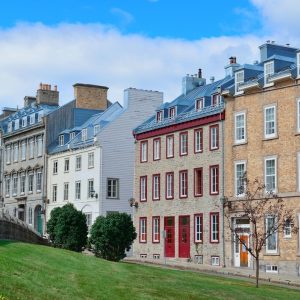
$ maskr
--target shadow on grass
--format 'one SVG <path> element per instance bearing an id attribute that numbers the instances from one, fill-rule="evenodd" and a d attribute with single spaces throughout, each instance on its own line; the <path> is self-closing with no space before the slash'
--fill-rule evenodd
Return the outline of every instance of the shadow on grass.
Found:
<path id="1" fill-rule="evenodd" d="M 0 240 L 0 246 L 3 246 L 11 244 L 18 243 L 18 241 L 10 240 Z"/>

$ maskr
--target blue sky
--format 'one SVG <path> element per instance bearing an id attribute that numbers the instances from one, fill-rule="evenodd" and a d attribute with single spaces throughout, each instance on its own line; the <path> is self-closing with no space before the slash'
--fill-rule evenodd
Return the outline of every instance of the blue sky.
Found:
<path id="1" fill-rule="evenodd" d="M 40 82 L 57 85 L 60 92 L 61 105 L 73 99 L 73 84 L 77 82 L 105 85 L 109 87 L 109 100 L 122 102 L 124 89 L 131 87 L 143 89 L 158 90 L 164 92 L 164 101 L 171 101 L 181 93 L 181 79 L 186 74 L 195 74 L 198 68 L 202 68 L 204 77 L 208 80 L 212 75 L 217 79 L 224 77 L 224 67 L 232 55 L 236 56 L 239 63 L 250 63 L 259 58 L 258 47 L 267 40 L 273 40 L 281 44 L 289 43 L 295 47 L 300 47 L 299 24 L 300 7 L 299 0 L 221 0 L 214 1 L 200 0 L 181 1 L 177 0 L 92 0 L 88 1 L 64 0 L 40 1 L 36 0 L 0 1 L 0 106 L 22 106 L 24 95 L 34 95 Z"/>

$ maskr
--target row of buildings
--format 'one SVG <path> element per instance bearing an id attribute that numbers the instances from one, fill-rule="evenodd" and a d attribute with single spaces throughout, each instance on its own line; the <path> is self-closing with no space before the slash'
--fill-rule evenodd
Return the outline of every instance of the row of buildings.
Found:
<path id="1" fill-rule="evenodd" d="M 74 100 L 60 107 L 57 88 L 42 83 L 35 97 L 24 97 L 24 108 L 16 110 L 5 108 L 1 117 L 1 188 L 2 210 L 30 224 L 41 233 L 45 233 L 45 225 L 53 208 L 70 202 L 86 214 L 88 225 L 92 224 L 97 216 L 116 211 L 132 214 L 138 236 L 133 246 L 133 254 L 136 258 L 146 260 L 172 260 L 217 266 L 254 267 L 250 254 L 229 230 L 224 218 L 223 199 L 241 199 L 244 191 L 242 178 L 246 172 L 249 179 L 260 178 L 266 185 L 266 190 L 277 193 L 293 211 L 298 227 L 300 223 L 300 53 L 298 49 L 268 42 L 260 47 L 260 61 L 242 65 L 238 64 L 235 57 L 231 57 L 222 80 L 206 82 L 200 68 L 197 75 L 188 75 L 183 78 L 181 95 L 170 102 L 163 102 L 163 93 L 130 88 L 124 91 L 123 107 L 117 102 L 111 103 L 107 98 L 107 87 L 84 84 L 74 84 Z M 264 248 L 261 265 L 262 271 L 300 275 L 300 233 L 293 233 L 287 227 L 282 234 L 274 233 L 268 239 Z M 242 227 L 240 239 L 250 244 L 251 228 L 249 220 L 236 217 L 231 219 L 232 225 Z M 266 215 L 265 226 L 274 221 L 276 217 Z"/>

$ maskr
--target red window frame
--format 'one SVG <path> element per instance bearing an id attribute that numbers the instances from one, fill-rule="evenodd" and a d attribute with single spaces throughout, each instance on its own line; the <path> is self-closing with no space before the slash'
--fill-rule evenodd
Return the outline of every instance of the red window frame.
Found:
<path id="1" fill-rule="evenodd" d="M 176 108 L 175 107 L 171 107 L 170 109 L 169 107 L 169 118 L 172 118 L 170 119 L 175 118 L 176 114 Z M 172 114 L 173 112 L 173 116 Z"/>
<path id="2" fill-rule="evenodd" d="M 218 150 L 219 148 L 219 125 L 217 124 L 213 125 L 212 124 L 209 128 L 209 145 L 210 151 Z M 215 127 L 216 129 L 216 147 L 214 148 L 212 148 L 212 131 Z"/>
<path id="3" fill-rule="evenodd" d="M 185 132 L 181 132 L 179 135 L 179 155 L 182 156 L 187 156 L 188 154 L 188 133 L 186 130 Z M 187 139 L 186 137 L 186 153 L 182 153 L 181 150 L 182 142 L 182 138 L 180 138 L 184 135 L 186 135 Z"/>
<path id="4" fill-rule="evenodd" d="M 199 197 L 203 196 L 203 168 L 201 167 L 199 168 L 194 168 L 194 197 Z M 200 187 L 200 193 L 198 193 L 197 188 L 197 184 L 199 184 L 199 180 L 197 183 L 197 172 L 201 171 L 199 172 L 201 172 Z"/>
<path id="5" fill-rule="evenodd" d="M 174 172 L 167 172 L 165 176 L 165 199 L 168 200 L 173 200 L 174 198 Z M 173 196 L 169 197 L 167 195 L 168 188 L 167 190 L 167 179 L 168 175 L 172 175 L 172 188 L 171 186 L 172 195 Z"/>
<path id="6" fill-rule="evenodd" d="M 210 212 L 210 222 L 209 220 L 210 226 L 210 243 L 214 244 L 218 244 L 220 241 L 220 223 L 219 212 Z M 217 228 L 217 240 L 212 240 L 212 216 L 215 216 L 213 215 L 217 216 L 218 225 Z"/>
<path id="7" fill-rule="evenodd" d="M 210 195 L 218 195 L 219 193 L 219 165 L 213 165 L 209 167 L 209 187 Z M 216 184 L 216 190 L 214 193 L 212 190 L 212 170 L 216 168 L 217 169 L 217 173 L 216 175 L 217 179 Z"/>
<path id="8" fill-rule="evenodd" d="M 153 161 L 156 161 L 161 159 L 161 139 L 160 137 L 158 138 L 153 139 Z M 156 158 L 155 157 L 155 144 L 157 140 L 159 143 L 159 151 L 158 156 L 160 157 Z"/>
<path id="9" fill-rule="evenodd" d="M 153 216 L 152 219 L 152 243 L 160 243 L 160 216 Z M 155 239 L 154 224 L 155 224 L 154 220 L 157 219 L 158 219 L 158 232 L 156 233 L 157 237 L 157 239 Z"/>
<path id="10" fill-rule="evenodd" d="M 139 220 L 139 242 L 142 243 L 147 243 L 147 217 L 140 217 Z M 142 233 L 141 228 L 142 228 L 141 223 L 142 220 L 145 220 L 145 233 Z M 145 239 L 142 239 L 142 234 L 146 235 L 145 236 Z"/>
<path id="11" fill-rule="evenodd" d="M 157 111 L 156 116 L 156 122 L 158 123 L 162 121 L 163 119 L 163 111 Z"/>
<path id="12" fill-rule="evenodd" d="M 140 176 L 140 191 L 139 189 L 140 193 L 140 197 L 138 198 L 140 198 L 140 202 L 147 202 L 147 176 Z M 145 178 L 145 199 L 142 199 L 141 196 L 141 192 L 142 188 L 141 190 L 142 185 L 141 183 L 143 178 Z"/>
<path id="13" fill-rule="evenodd" d="M 188 170 L 182 170 L 180 171 L 179 172 L 179 197 L 180 199 L 184 199 L 188 198 Z M 186 195 L 182 195 L 181 192 L 181 175 L 185 173 L 186 175 Z"/>
<path id="14" fill-rule="evenodd" d="M 203 109 L 204 107 L 204 98 L 198 98 L 197 100 L 196 98 L 195 110 L 198 111 Z M 200 105 L 198 104 L 202 103 L 202 107 L 200 109 Z"/>
<path id="15" fill-rule="evenodd" d="M 194 132 L 194 153 L 199 153 L 203 152 L 203 128 L 197 128 L 199 129 L 195 129 Z M 199 131 L 200 133 L 200 150 L 197 150 L 196 147 L 196 136 Z"/>
<path id="16" fill-rule="evenodd" d="M 141 163 L 145 163 L 148 162 L 148 142 L 147 140 L 145 141 L 141 141 L 140 144 L 140 161 Z M 146 160 L 143 161 L 142 158 L 142 145 L 145 144 L 146 144 Z"/>
<path id="17" fill-rule="evenodd" d="M 159 201 L 160 199 L 160 174 L 153 174 L 152 177 L 152 200 L 155 201 Z M 156 177 L 158 177 L 158 198 L 154 198 L 154 177 L 158 176 Z"/>
<path id="18" fill-rule="evenodd" d="M 215 106 L 220 104 L 221 102 L 220 96 L 221 98 L 220 94 L 216 93 L 218 94 L 214 94 L 210 97 L 212 97 L 212 101 L 210 102 L 212 102 L 212 106 Z"/>
<path id="19" fill-rule="evenodd" d="M 202 245 L 204 237 L 203 222 L 204 224 L 203 219 L 203 213 L 196 213 L 198 214 L 194 214 L 194 243 L 201 243 Z M 199 242 L 196 238 L 196 232 L 197 234 L 196 227 L 196 217 L 200 217 L 201 218 L 200 221 L 201 219 L 200 225 L 202 229 L 201 233 L 202 239 L 199 240 Z"/>
<path id="20" fill-rule="evenodd" d="M 172 158 L 174 158 L 174 134 L 170 134 L 172 135 L 167 135 L 166 138 L 166 157 L 167 159 Z M 172 152 L 172 156 L 168 156 L 168 138 L 172 138 L 172 146 L 173 144 Z"/>

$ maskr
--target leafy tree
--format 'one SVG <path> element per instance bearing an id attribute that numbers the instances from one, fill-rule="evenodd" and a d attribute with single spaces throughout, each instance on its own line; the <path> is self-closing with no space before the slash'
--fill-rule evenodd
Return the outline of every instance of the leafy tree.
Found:
<path id="1" fill-rule="evenodd" d="M 261 252 L 264 248 L 268 240 L 274 240 L 274 235 L 276 234 L 283 233 L 286 228 L 292 232 L 296 232 L 299 230 L 295 225 L 294 213 L 292 209 L 287 209 L 282 198 L 278 197 L 275 193 L 266 191 L 266 185 L 260 182 L 256 179 L 251 183 L 247 178 L 245 173 L 242 179 L 243 184 L 241 194 L 237 199 L 229 199 L 224 196 L 224 215 L 227 220 L 231 232 L 239 243 L 243 245 L 248 253 L 254 258 L 256 270 L 256 287 L 258 287 L 259 279 L 259 269 Z M 237 224 L 233 224 L 232 220 L 237 218 L 248 219 L 250 224 L 249 243 L 242 239 L 240 234 L 244 229 Z M 266 226 L 266 217 L 271 219 Z"/>
<path id="2" fill-rule="evenodd" d="M 88 228 L 86 222 L 86 216 L 80 211 L 76 210 L 72 204 L 66 204 L 65 206 L 56 208 L 51 211 L 50 219 L 47 224 L 47 230 L 50 239 L 53 246 L 79 252 L 82 251 L 83 247 L 86 245 L 87 239 Z"/>
<path id="3" fill-rule="evenodd" d="M 125 250 L 129 251 L 133 242 L 137 235 L 131 219 L 130 215 L 123 213 L 111 213 L 105 217 L 100 215 L 96 220 L 91 229 L 91 234 L 90 241 L 93 246 L 93 249 L 96 255 L 105 259 L 112 261 L 118 261 L 122 259 L 126 256 Z"/>

